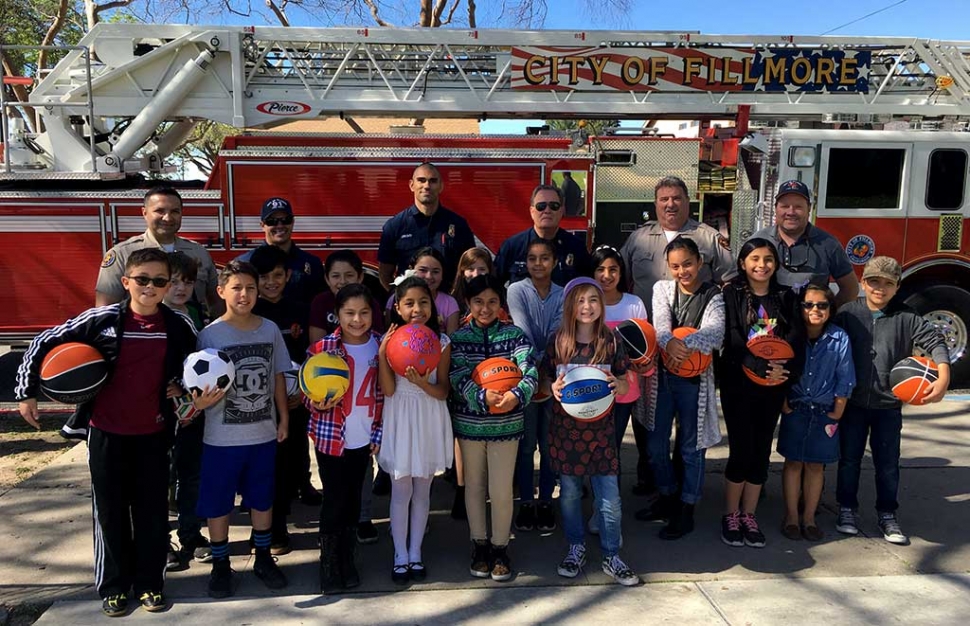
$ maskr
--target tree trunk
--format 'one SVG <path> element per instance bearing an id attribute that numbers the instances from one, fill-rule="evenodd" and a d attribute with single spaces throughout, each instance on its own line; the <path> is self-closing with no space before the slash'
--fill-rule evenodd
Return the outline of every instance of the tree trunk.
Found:
<path id="1" fill-rule="evenodd" d="M 60 0 L 57 12 L 54 19 L 41 42 L 41 46 L 47 46 L 52 44 L 63 26 L 65 22 L 69 1 L 67 0 Z M 38 56 L 38 78 L 40 77 L 40 73 L 46 66 L 49 55 L 49 51 L 45 50 L 40 50 Z"/>
<path id="2" fill-rule="evenodd" d="M 432 0 L 420 0 L 420 9 L 419 26 L 424 27 L 430 27 L 432 24 L 433 13 Z"/>
<path id="3" fill-rule="evenodd" d="M 468 0 L 468 11 L 467 9 L 468 17 L 469 27 L 473 29 L 477 27 L 476 8 L 477 9 L 476 5 L 475 0 Z"/>

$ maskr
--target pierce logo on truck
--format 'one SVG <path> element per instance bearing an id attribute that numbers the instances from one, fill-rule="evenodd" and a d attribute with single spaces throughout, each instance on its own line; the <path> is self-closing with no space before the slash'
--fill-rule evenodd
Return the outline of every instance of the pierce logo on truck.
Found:
<path id="1" fill-rule="evenodd" d="M 300 102 L 290 101 L 271 101 L 258 104 L 256 109 L 261 112 L 269 115 L 284 116 L 291 116 L 303 114 L 309 112 L 312 108 L 308 105 Z"/>

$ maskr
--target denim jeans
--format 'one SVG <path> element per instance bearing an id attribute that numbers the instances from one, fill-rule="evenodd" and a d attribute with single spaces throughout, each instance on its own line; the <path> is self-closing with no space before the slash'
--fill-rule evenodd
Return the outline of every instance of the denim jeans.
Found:
<path id="1" fill-rule="evenodd" d="M 204 428 L 204 416 L 200 414 L 189 426 L 177 428 L 173 450 L 173 465 L 176 482 L 176 502 L 178 514 L 178 535 L 180 543 L 192 540 L 200 535 L 202 521 L 196 513 L 200 483 Z"/>
<path id="2" fill-rule="evenodd" d="M 520 441 L 516 460 L 515 479 L 522 503 L 534 501 L 534 452 L 538 444 L 540 457 L 539 472 L 539 502 L 551 502 L 556 480 L 556 476 L 550 466 L 549 453 L 549 428 L 552 400 L 538 403 L 533 402 L 527 405 L 524 411 L 524 434 Z"/>
<path id="3" fill-rule="evenodd" d="M 621 534 L 621 504 L 616 476 L 612 475 L 595 475 L 589 477 L 596 505 L 599 509 L 601 518 L 600 531 L 600 542 L 603 559 L 618 554 Z M 560 475 L 560 494 L 559 499 L 563 529 L 568 542 L 572 544 L 585 544 L 585 529 L 581 501 L 584 476 Z"/>
<path id="4" fill-rule="evenodd" d="M 878 512 L 895 512 L 898 508 L 899 466 L 902 419 L 901 409 L 872 409 L 862 408 L 848 404 L 839 423 L 839 430 L 841 454 L 838 467 L 836 496 L 840 506 L 855 509 L 859 507 L 858 494 L 862 460 L 868 438 L 875 470 L 876 508 Z"/>
<path id="5" fill-rule="evenodd" d="M 618 403 L 614 405 L 613 414 L 615 425 L 615 434 L 618 465 L 617 484 L 618 490 L 621 485 L 622 466 L 621 461 L 621 451 L 623 438 L 631 417 L 633 407 L 633 403 Z M 602 526 L 602 518 L 599 506 L 599 499 L 594 499 L 593 508 L 594 514 L 598 516 L 599 525 Z"/>
<path id="6" fill-rule="evenodd" d="M 676 413 L 678 420 L 678 438 L 684 465 L 684 476 L 681 488 L 681 500 L 688 504 L 695 504 L 700 500 L 704 478 L 706 449 L 697 450 L 698 403 L 699 383 L 696 379 L 686 379 L 661 371 L 659 375 L 657 402 L 655 414 L 654 430 L 649 433 L 648 448 L 657 486 L 661 494 L 670 495 L 676 493 L 678 487 L 670 452 L 670 438 Z"/>

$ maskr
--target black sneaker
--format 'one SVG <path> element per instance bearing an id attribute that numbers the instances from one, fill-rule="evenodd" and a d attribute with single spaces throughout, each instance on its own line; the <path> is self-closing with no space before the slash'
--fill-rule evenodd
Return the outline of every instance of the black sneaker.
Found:
<path id="1" fill-rule="evenodd" d="M 766 543 L 765 535 L 761 532 L 755 516 L 750 513 L 745 513 L 740 516 L 740 521 L 744 544 L 751 547 L 760 548 L 765 547 Z"/>
<path id="2" fill-rule="evenodd" d="M 473 541 L 473 551 L 469 571 L 471 576 L 478 578 L 490 578 L 492 567 L 491 558 L 491 544 L 487 541 Z"/>
<path id="3" fill-rule="evenodd" d="M 253 569 L 254 574 L 270 589 L 280 589 L 284 588 L 289 584 L 286 577 L 276 563 L 276 559 L 268 554 L 265 553 L 261 554 L 257 554 Z"/>
<path id="4" fill-rule="evenodd" d="M 530 502 L 525 502 L 520 505 L 519 512 L 514 521 L 514 526 L 517 531 L 528 532 L 534 530 L 536 525 L 536 508 L 534 503 Z"/>
<path id="5" fill-rule="evenodd" d="M 548 502 L 540 502 L 536 509 L 536 528 L 541 532 L 551 532 L 556 530 L 557 524 L 555 514 L 552 503 Z"/>
<path id="6" fill-rule="evenodd" d="M 172 544 L 170 544 L 166 559 L 165 571 L 179 570 L 182 566 L 182 562 L 179 553 Z"/>
<path id="7" fill-rule="evenodd" d="M 191 558 L 200 563 L 208 563 L 212 561 L 212 552 L 210 542 L 202 535 L 200 534 L 192 538 L 181 542 L 180 557 L 186 561 Z"/>
<path id="8" fill-rule="evenodd" d="M 379 536 L 377 529 L 371 521 L 362 521 L 364 522 L 359 522 L 356 528 L 356 539 L 358 543 L 364 545 L 377 543 Z"/>
<path id="9" fill-rule="evenodd" d="M 744 547 L 744 540 L 741 528 L 741 515 L 739 510 L 732 513 L 722 516 L 721 525 L 721 536 L 723 543 L 733 547 Z"/>
<path id="10" fill-rule="evenodd" d="M 219 599 L 229 597 L 233 595 L 232 572 L 229 559 L 218 559 L 212 561 L 212 568 L 208 584 L 208 595 L 213 598 Z"/>
<path id="11" fill-rule="evenodd" d="M 126 615 L 128 611 L 128 597 L 124 593 L 105 597 L 102 604 L 102 610 L 105 615 L 109 617 L 118 617 Z"/>
<path id="12" fill-rule="evenodd" d="M 161 592 L 149 591 L 139 594 L 139 601 L 142 607 L 149 612 L 163 612 L 168 608 L 168 604 Z"/>

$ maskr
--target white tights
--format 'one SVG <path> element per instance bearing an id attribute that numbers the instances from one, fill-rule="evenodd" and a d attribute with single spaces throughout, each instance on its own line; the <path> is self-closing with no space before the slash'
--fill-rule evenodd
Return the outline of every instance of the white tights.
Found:
<path id="1" fill-rule="evenodd" d="M 430 495 L 432 478 L 422 478 L 406 476 L 392 481 L 390 508 L 391 531 L 394 547 L 394 565 L 400 565 L 422 561 L 421 549 L 430 508 Z M 409 527 L 411 542 L 408 548 L 408 539 Z"/>

